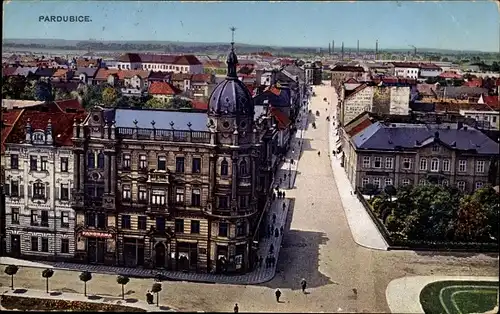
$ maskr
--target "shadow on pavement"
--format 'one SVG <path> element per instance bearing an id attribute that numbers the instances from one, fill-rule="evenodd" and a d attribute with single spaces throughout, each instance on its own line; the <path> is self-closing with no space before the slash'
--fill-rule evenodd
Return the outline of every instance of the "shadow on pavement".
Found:
<path id="1" fill-rule="evenodd" d="M 27 292 L 27 289 L 19 288 L 18 288 L 14 290 L 13 293 L 18 294 L 22 294 Z"/>
<path id="2" fill-rule="evenodd" d="M 499 254 L 500 253 L 486 252 L 483 253 L 479 252 L 464 252 L 442 251 L 420 251 L 414 250 L 414 251 L 417 255 L 424 256 L 445 256 L 457 257 L 462 258 L 473 257 L 481 255 L 487 256 L 491 258 L 498 258 Z"/>
<path id="3" fill-rule="evenodd" d="M 276 276 L 270 281 L 261 285 L 272 289 L 281 288 L 296 290 L 301 290 L 300 282 L 302 278 L 306 278 L 308 288 L 313 288 L 335 283 L 329 278 L 318 271 L 319 257 L 319 250 L 321 245 L 325 245 L 328 239 L 323 232 L 303 231 L 290 229 L 295 203 L 295 198 L 288 198 L 290 202 L 283 240 L 278 261 Z"/>
<path id="4" fill-rule="evenodd" d="M 62 292 L 50 292 L 50 295 L 53 296 L 58 296 L 62 295 Z"/>
<path id="5" fill-rule="evenodd" d="M 138 301 L 138 299 L 134 298 L 129 298 L 125 299 L 125 302 L 128 303 L 137 303 Z"/>

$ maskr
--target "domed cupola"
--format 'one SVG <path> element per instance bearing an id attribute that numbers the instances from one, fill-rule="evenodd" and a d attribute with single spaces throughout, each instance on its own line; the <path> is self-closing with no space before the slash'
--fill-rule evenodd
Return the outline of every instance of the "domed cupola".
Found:
<path id="1" fill-rule="evenodd" d="M 210 96 L 208 110 L 208 114 L 217 116 L 224 115 L 228 116 L 241 115 L 253 116 L 254 112 L 253 100 L 251 94 L 246 86 L 238 79 L 237 70 L 238 59 L 234 50 L 234 42 L 231 42 L 231 50 L 228 55 L 226 63 L 227 63 L 227 75 L 224 81 L 223 81 L 216 86 Z"/>

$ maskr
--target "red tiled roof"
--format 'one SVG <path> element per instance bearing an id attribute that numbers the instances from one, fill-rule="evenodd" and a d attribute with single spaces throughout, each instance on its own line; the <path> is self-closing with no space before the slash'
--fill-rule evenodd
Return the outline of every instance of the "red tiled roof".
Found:
<path id="1" fill-rule="evenodd" d="M 395 66 L 393 67 L 408 68 L 419 68 L 419 64 L 415 63 L 407 62 L 393 62 L 391 63 Z"/>
<path id="2" fill-rule="evenodd" d="M 487 104 L 469 103 L 460 103 L 440 102 L 436 102 L 435 105 L 435 111 L 438 112 L 458 112 L 461 110 L 467 110 L 486 111 L 490 111 L 494 110 L 489 106 Z"/>
<path id="3" fill-rule="evenodd" d="M 23 112 L 23 109 L 10 109 L 12 110 L 5 111 L 1 113 L 2 120 L 1 139 L 1 151 L 3 154 L 5 150 L 5 146 L 4 144 L 12 129 L 16 122 L 19 118 Z"/>
<path id="4" fill-rule="evenodd" d="M 179 65 L 201 65 L 201 63 L 198 58 L 194 55 L 180 55 L 182 56 L 178 56 L 174 62 L 174 64 Z"/>
<path id="5" fill-rule="evenodd" d="M 98 64 L 97 60 L 95 59 L 91 60 L 79 58 L 79 59 L 76 60 L 77 68 L 81 68 L 79 67 L 85 68 L 91 66 L 97 66 Z"/>
<path id="6" fill-rule="evenodd" d="M 151 74 L 150 73 L 149 71 L 141 70 L 128 70 L 108 69 L 100 68 L 95 75 L 95 80 L 103 80 L 103 81 L 107 80 L 110 75 L 115 75 L 117 76 L 119 80 L 123 80 L 126 78 L 131 78 L 136 75 L 144 79 L 149 78 L 147 77 Z"/>
<path id="7" fill-rule="evenodd" d="M 71 138 L 73 134 L 73 123 L 75 118 L 81 120 L 85 118 L 86 113 L 60 113 L 33 111 L 25 110 L 17 121 L 5 142 L 8 143 L 19 143 L 25 141 L 25 128 L 28 121 L 29 120 L 33 131 L 38 129 L 45 130 L 50 119 L 51 120 L 54 143 L 59 146 L 71 146 L 72 144 Z"/>
<path id="8" fill-rule="evenodd" d="M 332 70 L 332 72 L 365 72 L 363 67 L 357 66 L 350 66 L 336 65 Z"/>
<path id="9" fill-rule="evenodd" d="M 282 130 L 288 128 L 291 123 L 290 119 L 287 116 L 287 115 L 280 110 L 271 106 L 270 109 L 270 114 L 276 119 L 278 126 L 279 129 Z"/>
<path id="10" fill-rule="evenodd" d="M 177 88 L 171 84 L 166 82 L 153 82 L 149 87 L 149 93 L 153 95 L 177 95 L 181 93 L 181 91 Z"/>
<path id="11" fill-rule="evenodd" d="M 444 78 L 457 79 L 461 79 L 462 77 L 462 75 L 452 72 L 446 71 L 439 75 L 439 77 Z"/>
<path id="12" fill-rule="evenodd" d="M 371 120 L 367 118 L 366 118 L 357 125 L 353 127 L 350 131 L 347 132 L 347 134 L 351 137 L 357 134 L 372 124 Z"/>
<path id="13" fill-rule="evenodd" d="M 212 75 L 210 74 L 193 74 L 191 78 L 191 81 L 194 82 L 207 83 L 211 83 L 212 81 Z"/>
<path id="14" fill-rule="evenodd" d="M 226 67 L 225 63 L 221 61 L 215 60 L 210 60 L 208 61 L 207 61 L 202 65 L 206 68 L 222 68 Z"/>
<path id="15" fill-rule="evenodd" d="M 174 81 L 178 81 L 191 80 L 192 76 L 192 74 L 188 73 L 174 73 L 173 75 L 172 73 L 171 80 Z"/>
<path id="16" fill-rule="evenodd" d="M 499 96 L 492 96 L 482 95 L 482 96 L 484 103 L 485 103 L 494 109 L 498 110 L 499 108 L 500 110 L 500 100 Z"/>
<path id="17" fill-rule="evenodd" d="M 61 111 L 62 112 L 84 112 L 85 110 L 82 106 L 77 99 L 70 99 L 68 100 L 54 101 L 54 103 Z"/>
<path id="18" fill-rule="evenodd" d="M 63 77 L 68 71 L 68 69 L 57 69 L 55 73 L 51 76 L 54 77 Z"/>
<path id="19" fill-rule="evenodd" d="M 18 68 L 14 67 L 7 67 L 2 69 L 2 75 L 3 77 L 12 76 L 16 70 Z"/>
<path id="20" fill-rule="evenodd" d="M 192 107 L 193 109 L 204 110 L 208 110 L 208 103 L 194 100 L 191 100 Z"/>
<path id="21" fill-rule="evenodd" d="M 125 53 L 125 54 L 120 56 L 118 59 L 119 62 L 134 63 L 140 63 L 141 61 L 141 57 L 136 53 Z"/>
<path id="22" fill-rule="evenodd" d="M 472 87 L 482 87 L 483 82 L 482 78 L 477 78 L 479 79 L 473 79 L 464 83 L 463 86 Z"/>
<path id="23" fill-rule="evenodd" d="M 343 83 L 354 84 L 360 83 L 356 80 L 357 79 L 352 78 L 350 78 Z"/>

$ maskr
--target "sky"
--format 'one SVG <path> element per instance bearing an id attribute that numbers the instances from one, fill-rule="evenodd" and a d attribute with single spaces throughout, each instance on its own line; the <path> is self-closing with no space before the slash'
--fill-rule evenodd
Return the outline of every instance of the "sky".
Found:
<path id="1" fill-rule="evenodd" d="M 16 0 L 4 5 L 3 38 L 8 38 L 93 40 L 134 40 L 200 42 L 231 42 L 230 26 L 236 27 L 235 42 L 262 45 L 304 47 L 327 47 L 333 39 L 337 50 L 343 41 L 346 48 L 355 48 L 359 39 L 360 48 L 374 48 L 378 38 L 380 49 L 398 48 L 411 49 L 410 45 L 423 48 L 490 51 L 496 52 L 500 50 L 500 17 L 499 6 L 492 1 L 464 1 L 410 2 L 406 1 L 336 2 L 271 2 L 263 1 L 221 2 L 101 1 L 42 1 Z M 39 21 L 41 16 L 63 16 L 76 15 L 89 16 L 89 22 L 66 23 Z"/>

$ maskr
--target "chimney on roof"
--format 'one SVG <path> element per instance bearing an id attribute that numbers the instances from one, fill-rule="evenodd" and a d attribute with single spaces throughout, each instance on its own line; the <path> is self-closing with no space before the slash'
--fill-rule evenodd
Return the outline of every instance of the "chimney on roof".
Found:
<path id="1" fill-rule="evenodd" d="M 32 128 L 30 122 L 30 118 L 28 118 L 25 129 L 25 141 L 27 142 L 31 142 L 32 138 Z"/>
<path id="2" fill-rule="evenodd" d="M 452 147 L 456 147 L 456 141 L 453 141 L 451 145 Z"/>
<path id="3" fill-rule="evenodd" d="M 53 143 L 52 128 L 51 119 L 49 119 L 47 124 L 46 131 L 46 142 L 48 145 L 52 145 Z"/>
<path id="4" fill-rule="evenodd" d="M 434 135 L 435 140 L 436 139 L 439 139 L 439 135 L 440 137 L 439 132 L 440 131 L 436 131 Z"/>
<path id="5" fill-rule="evenodd" d="M 458 121 L 457 126 L 457 130 L 460 130 L 463 126 L 463 122 L 462 121 Z"/>

